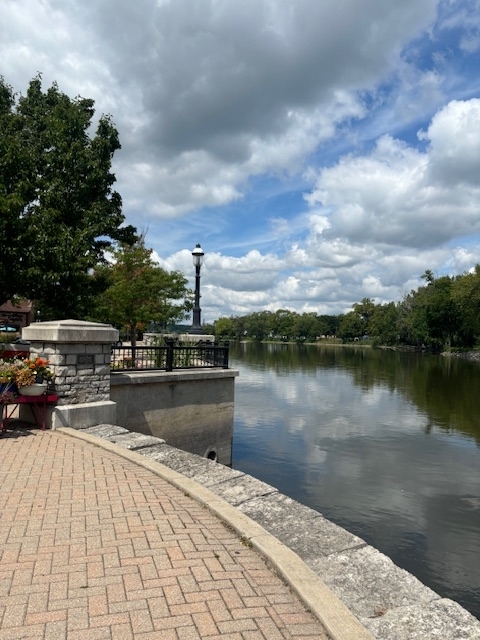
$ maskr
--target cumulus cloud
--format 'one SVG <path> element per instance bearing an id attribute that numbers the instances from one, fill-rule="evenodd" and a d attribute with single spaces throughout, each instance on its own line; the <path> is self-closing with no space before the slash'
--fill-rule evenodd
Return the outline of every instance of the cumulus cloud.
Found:
<path id="1" fill-rule="evenodd" d="M 420 133 L 419 138 L 428 140 L 430 144 L 428 155 L 429 161 L 429 178 L 445 189 L 454 189 L 454 196 L 458 197 L 457 188 L 466 188 L 470 190 L 470 197 L 477 198 L 479 185 L 478 172 L 480 165 L 480 99 L 473 99 L 466 101 L 452 101 L 435 114 L 426 133 Z"/>
<path id="2" fill-rule="evenodd" d="M 362 106 L 352 91 L 372 86 L 397 58 L 405 38 L 420 32 L 434 18 L 435 0 L 407 0 L 400 5 L 379 0 L 368 0 L 360 5 L 352 0 L 324 4 L 309 0 L 224 2 L 189 0 L 158 2 L 153 0 L 74 3 L 70 2 L 24 0 L 4 6 L 4 20 L 15 28 L 3 31 L 2 61 L 26 83 L 33 70 L 43 70 L 47 82 L 55 79 L 70 92 L 94 96 L 101 111 L 113 112 L 121 130 L 124 151 L 118 171 L 127 188 L 127 199 L 134 201 L 145 192 L 157 195 L 156 206 L 149 209 L 152 215 L 167 216 L 180 215 L 200 205 L 218 205 L 236 199 L 249 176 L 296 166 L 322 140 L 333 135 L 339 123 L 362 114 Z"/>
<path id="3" fill-rule="evenodd" d="M 419 137 L 427 142 L 424 152 L 389 136 L 382 136 L 368 155 L 346 155 L 335 165 L 320 172 L 315 188 L 304 197 L 313 210 L 305 217 L 307 233 L 301 243 L 295 242 L 282 260 L 270 258 L 266 263 L 255 253 L 255 262 L 268 264 L 268 277 L 263 277 L 259 270 L 255 281 L 257 290 L 265 291 L 269 286 L 269 309 L 279 308 L 286 299 L 297 310 L 326 312 L 330 309 L 344 310 L 363 297 L 371 297 L 380 302 L 399 299 L 413 287 L 418 286 L 420 276 L 427 267 L 442 266 L 459 274 L 477 260 L 478 241 L 468 249 L 460 246 L 448 247 L 448 240 L 464 235 L 474 235 L 480 231 L 478 208 L 480 201 L 480 187 L 475 179 L 480 165 L 480 100 L 452 101 L 434 115 L 426 131 L 419 133 Z M 237 290 L 241 293 L 249 290 L 249 283 L 243 279 L 240 259 L 237 264 L 231 263 L 239 277 Z M 289 275 L 278 278 L 278 272 L 294 271 Z"/>
<path id="4" fill-rule="evenodd" d="M 56 80 L 65 93 L 95 98 L 98 113 L 112 113 L 123 146 L 114 163 L 127 221 L 146 230 L 162 265 L 194 277 L 189 248 L 200 240 L 206 252 L 202 276 L 202 303 L 205 319 L 263 309 L 288 308 L 337 314 L 365 296 L 381 302 L 396 299 L 415 285 L 425 269 L 457 273 L 470 268 L 478 256 L 480 230 L 478 172 L 480 157 L 480 92 L 475 63 L 479 39 L 480 11 L 476 0 L 453 2 L 442 0 L 330 0 L 320 3 L 315 0 L 149 0 L 96 2 L 92 0 L 8 0 L 3 3 L 0 42 L 3 75 L 17 90 L 24 91 L 30 78 L 42 71 L 45 86 Z"/>
<path id="5" fill-rule="evenodd" d="M 468 101 L 450 103 L 435 115 L 427 131 L 419 134 L 420 139 L 428 141 L 428 149 L 423 152 L 387 135 L 380 138 L 370 154 L 359 156 L 349 155 L 341 159 L 336 166 L 321 171 L 315 189 L 305 197 L 310 205 L 321 205 L 330 212 L 329 220 L 333 234 L 348 238 L 353 243 L 374 243 L 406 247 L 434 247 L 456 236 L 469 235 L 480 231 L 478 168 L 480 164 L 480 100 L 473 99 Z"/>

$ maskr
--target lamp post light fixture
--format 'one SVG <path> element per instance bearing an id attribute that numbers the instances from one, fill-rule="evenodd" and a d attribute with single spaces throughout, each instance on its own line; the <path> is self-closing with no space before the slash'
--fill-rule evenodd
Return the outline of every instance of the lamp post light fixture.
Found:
<path id="1" fill-rule="evenodd" d="M 193 313 L 193 322 L 190 333 L 195 334 L 204 334 L 201 325 L 200 291 L 200 271 L 203 263 L 204 253 L 199 243 L 197 243 L 194 250 L 192 251 L 193 263 L 195 267 L 195 295 Z"/>

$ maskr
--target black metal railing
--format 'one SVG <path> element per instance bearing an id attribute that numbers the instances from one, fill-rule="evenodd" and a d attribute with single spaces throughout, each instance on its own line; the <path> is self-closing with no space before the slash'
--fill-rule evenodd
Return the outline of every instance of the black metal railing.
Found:
<path id="1" fill-rule="evenodd" d="M 138 371 L 157 370 L 172 371 L 178 369 L 188 369 L 221 368 L 228 369 L 229 347 L 228 342 L 221 345 L 214 343 L 201 343 L 194 345 L 178 345 L 174 341 L 168 342 L 161 346 L 112 346 L 111 371 Z"/>

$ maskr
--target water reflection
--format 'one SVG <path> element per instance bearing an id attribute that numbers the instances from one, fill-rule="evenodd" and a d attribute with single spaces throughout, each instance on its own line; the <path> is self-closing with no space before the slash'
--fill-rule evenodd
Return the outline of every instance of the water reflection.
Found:
<path id="1" fill-rule="evenodd" d="M 371 543 L 444 596 L 452 597 L 480 618 L 480 430 L 478 418 L 480 414 L 480 368 L 479 364 L 438 357 L 363 349 L 327 348 L 285 345 L 258 345 L 249 343 L 232 350 L 233 365 L 241 371 L 236 383 L 236 412 L 233 457 L 233 466 L 271 483 L 281 491 L 314 508 Z"/>

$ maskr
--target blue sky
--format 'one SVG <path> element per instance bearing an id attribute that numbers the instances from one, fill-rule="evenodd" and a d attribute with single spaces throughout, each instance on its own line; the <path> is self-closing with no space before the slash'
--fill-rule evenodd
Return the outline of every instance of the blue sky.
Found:
<path id="1" fill-rule="evenodd" d="M 239 315 L 257 310 L 287 308 L 302 312 L 341 313 L 366 296 L 380 303 L 397 300 L 419 284 L 422 272 L 458 274 L 472 268 L 480 259 L 480 4 L 477 0 L 243 0 L 103 0 L 3 0 L 0 28 L 0 72 L 18 92 L 25 92 L 30 79 L 41 71 L 45 89 L 55 80 L 64 93 L 94 98 L 98 114 L 110 113 L 120 133 L 122 150 L 115 155 L 114 168 L 127 222 L 143 230 L 162 265 L 194 276 L 190 252 L 198 241 L 206 253 L 202 276 L 202 318 L 211 321 L 223 315 Z"/>

